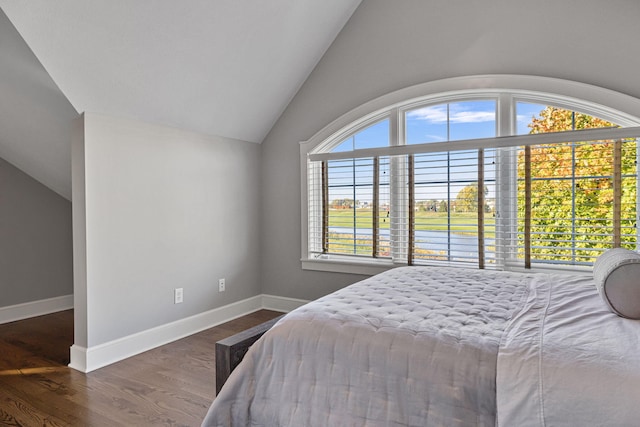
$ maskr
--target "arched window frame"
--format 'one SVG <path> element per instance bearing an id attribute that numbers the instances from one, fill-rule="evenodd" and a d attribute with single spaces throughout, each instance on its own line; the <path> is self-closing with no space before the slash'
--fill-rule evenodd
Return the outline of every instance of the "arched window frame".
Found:
<path id="1" fill-rule="evenodd" d="M 312 225 L 309 203 L 311 176 L 308 169 L 308 157 L 313 154 L 328 152 L 346 138 L 384 119 L 389 119 L 390 145 L 402 145 L 404 141 L 404 112 L 417 108 L 455 102 L 483 99 L 492 99 L 496 101 L 496 137 L 516 134 L 516 106 L 519 101 L 555 106 L 584 113 L 616 123 L 623 127 L 640 127 L 640 100 L 620 93 L 598 87 L 565 80 L 528 76 L 498 75 L 487 75 L 456 78 L 437 81 L 411 87 L 383 96 L 353 109 L 325 127 L 308 140 L 300 143 L 302 192 L 301 197 L 302 225 L 301 256 L 303 269 L 364 274 L 373 274 L 403 264 L 387 260 L 371 259 L 350 259 L 337 256 L 311 258 L 309 250 L 309 229 Z"/>

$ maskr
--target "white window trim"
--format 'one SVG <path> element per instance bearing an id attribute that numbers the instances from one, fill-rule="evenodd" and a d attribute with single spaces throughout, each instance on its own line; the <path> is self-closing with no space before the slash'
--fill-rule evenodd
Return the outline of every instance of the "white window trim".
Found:
<path id="1" fill-rule="evenodd" d="M 300 143 L 301 186 L 301 263 L 303 269 L 372 275 L 399 265 L 390 261 L 367 258 L 359 259 L 338 256 L 311 258 L 309 253 L 308 234 L 308 186 L 307 161 L 310 154 L 325 151 L 332 145 L 357 131 L 385 118 L 390 118 L 390 145 L 396 145 L 402 131 L 402 121 L 398 119 L 407 110 L 423 106 L 481 98 L 493 98 L 497 100 L 497 136 L 515 133 L 510 124 L 515 123 L 515 106 L 517 102 L 529 102 L 554 105 L 588 114 L 614 122 L 624 127 L 640 126 L 640 100 L 621 93 L 599 87 L 566 80 L 532 76 L 510 75 L 481 75 L 440 80 L 406 88 L 380 97 L 351 110 L 326 126 L 308 140 Z"/>

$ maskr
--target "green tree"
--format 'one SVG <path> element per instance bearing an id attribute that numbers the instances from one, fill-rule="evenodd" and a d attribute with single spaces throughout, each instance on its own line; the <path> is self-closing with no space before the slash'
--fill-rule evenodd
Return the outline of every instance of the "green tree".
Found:
<path id="1" fill-rule="evenodd" d="M 531 206 L 531 220 L 533 239 L 545 244 L 532 244 L 532 256 L 539 260 L 569 259 L 574 255 L 583 256 L 582 261 L 592 261 L 597 253 L 592 249 L 611 246 L 610 237 L 605 234 L 612 234 L 613 210 L 613 141 L 603 141 L 597 144 L 571 143 L 531 147 Z M 531 134 L 616 126 L 610 122 L 588 115 L 554 107 L 546 107 L 537 117 L 533 117 L 529 125 Z M 625 216 L 629 218 L 622 226 L 634 227 L 636 189 L 635 178 L 623 178 L 623 206 L 627 206 Z M 623 157 L 622 175 L 635 175 L 635 141 L 623 144 Z M 519 179 L 518 206 L 520 220 L 524 219 L 524 152 L 520 152 L 518 162 Z"/>
<path id="2" fill-rule="evenodd" d="M 468 185 L 459 191 L 456 197 L 456 210 L 459 212 L 478 212 L 478 183 L 473 183 Z M 484 186 L 484 191 L 485 197 L 488 193 L 488 189 L 487 186 Z M 485 201 L 484 211 L 487 212 L 487 206 Z"/>

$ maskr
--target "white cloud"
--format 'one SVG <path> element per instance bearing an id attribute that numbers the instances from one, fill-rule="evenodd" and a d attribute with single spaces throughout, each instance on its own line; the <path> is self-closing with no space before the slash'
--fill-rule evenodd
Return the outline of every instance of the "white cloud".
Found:
<path id="1" fill-rule="evenodd" d="M 478 123 L 495 121 L 495 111 L 484 111 L 462 110 L 451 108 L 449 112 L 449 119 L 450 123 Z M 420 120 L 423 120 L 433 124 L 441 124 L 447 122 L 447 112 L 446 105 L 438 105 L 440 106 L 427 107 L 415 110 L 408 113 L 408 117 Z"/>
<path id="2" fill-rule="evenodd" d="M 451 122 L 456 123 L 469 123 L 490 122 L 495 121 L 495 112 L 471 111 L 461 112 L 452 114 L 450 118 Z"/>
<path id="3" fill-rule="evenodd" d="M 427 107 L 411 111 L 407 114 L 409 118 L 415 118 L 415 119 L 427 121 L 431 123 L 446 123 L 447 117 L 446 106 L 437 106 L 433 107 Z"/>

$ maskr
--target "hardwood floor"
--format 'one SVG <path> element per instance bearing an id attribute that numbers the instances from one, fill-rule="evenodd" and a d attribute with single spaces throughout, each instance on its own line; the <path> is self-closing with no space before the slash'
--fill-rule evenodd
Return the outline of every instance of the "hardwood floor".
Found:
<path id="1" fill-rule="evenodd" d="M 68 368 L 70 347 L 73 342 L 73 311 L 67 311 L 11 323 L 0 325 L 0 426 L 199 426 L 215 396 L 215 342 L 278 316 L 278 312 L 262 310 L 87 374 Z"/>

